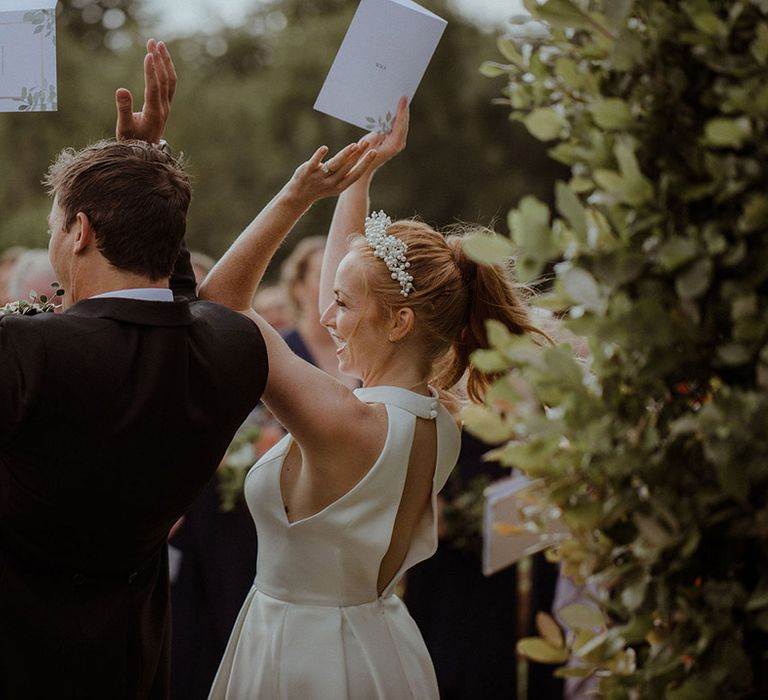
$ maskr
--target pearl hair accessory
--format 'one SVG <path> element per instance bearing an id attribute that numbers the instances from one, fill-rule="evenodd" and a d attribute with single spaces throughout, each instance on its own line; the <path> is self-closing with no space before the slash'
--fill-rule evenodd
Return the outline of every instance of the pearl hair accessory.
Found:
<path id="1" fill-rule="evenodd" d="M 368 216 L 365 221 L 365 236 L 369 246 L 373 250 L 376 257 L 382 258 L 390 272 L 392 278 L 400 283 L 402 296 L 407 297 L 414 288 L 412 284 L 413 278 L 406 270 L 411 266 L 406 257 L 407 245 L 394 236 L 386 234 L 386 230 L 392 223 L 391 219 L 382 211 L 378 211 Z"/>

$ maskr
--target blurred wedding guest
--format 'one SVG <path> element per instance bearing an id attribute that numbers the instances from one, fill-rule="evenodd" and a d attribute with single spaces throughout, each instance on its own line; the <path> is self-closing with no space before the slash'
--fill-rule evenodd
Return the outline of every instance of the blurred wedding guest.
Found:
<path id="1" fill-rule="evenodd" d="M 241 605 L 255 578 L 257 542 L 256 533 L 248 511 L 241 502 L 225 513 L 219 489 L 220 480 L 218 473 L 209 482 L 187 513 L 169 543 L 178 556 L 178 569 L 171 587 L 172 634 L 171 641 L 171 700 L 205 700 Z"/>
<path id="2" fill-rule="evenodd" d="M 281 333 L 285 333 L 293 327 L 293 316 L 287 296 L 282 286 L 272 284 L 261 287 L 254 296 L 253 305 L 254 310 L 276 330 Z"/>
<path id="3" fill-rule="evenodd" d="M 404 600 L 425 640 L 434 664 L 442 700 L 516 700 L 518 685 L 518 659 L 515 648 L 517 639 L 535 634 L 532 629 L 520 629 L 520 623 L 531 628 L 531 620 L 520 620 L 521 599 L 518 595 L 518 572 L 516 566 L 507 567 L 488 577 L 483 574 L 481 564 L 482 534 L 477 510 L 485 487 L 494 480 L 508 478 L 511 472 L 497 463 L 484 460 L 483 455 L 492 448 L 464 431 L 457 468 L 443 492 L 437 554 L 408 571 Z M 550 612 L 558 570 L 538 554 L 533 561 L 529 616 L 540 610 Z M 561 700 L 563 682 L 552 677 L 552 666 L 531 663 L 528 667 L 527 697 L 544 700 Z"/>
<path id="4" fill-rule="evenodd" d="M 321 324 L 319 306 L 320 274 L 326 242 L 326 236 L 311 236 L 301 240 L 281 266 L 280 275 L 280 282 L 286 293 L 294 312 L 295 328 L 283 333 L 283 338 L 291 349 L 301 358 L 313 364 L 332 376 L 353 388 L 360 384 L 354 379 L 340 374 L 338 369 L 337 346 L 327 329 Z"/>
<path id="5" fill-rule="evenodd" d="M 208 273 L 213 268 L 215 261 L 211 256 L 199 251 L 190 251 L 190 261 L 192 265 L 197 285 L 199 286 Z"/>
<path id="6" fill-rule="evenodd" d="M 51 286 L 56 280 L 56 275 L 50 263 L 48 251 L 44 249 L 31 249 L 23 252 L 17 257 L 13 266 L 8 275 L 6 288 L 10 301 L 29 300 L 30 292 L 34 291 L 38 296 L 43 295 L 51 297 L 54 291 Z"/>
<path id="7" fill-rule="evenodd" d="M 18 258 L 26 249 L 21 246 L 15 246 L 5 250 L 0 256 L 0 306 L 4 305 L 9 302 L 18 300 L 11 297 L 8 291 L 8 279 L 15 265 Z"/>

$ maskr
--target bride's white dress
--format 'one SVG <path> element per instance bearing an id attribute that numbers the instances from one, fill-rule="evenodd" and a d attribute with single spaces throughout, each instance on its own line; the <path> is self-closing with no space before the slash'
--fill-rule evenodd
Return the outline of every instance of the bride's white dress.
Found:
<path id="1" fill-rule="evenodd" d="M 394 590 L 404 571 L 433 554 L 437 546 L 436 497 L 457 461 L 461 439 L 456 423 L 435 396 L 429 397 L 395 387 L 373 387 L 355 390 L 359 400 L 386 405 L 389 426 L 384 447 L 373 467 L 352 490 L 316 514 L 290 524 L 284 510 L 280 488 L 281 466 L 291 440 L 287 435 L 255 464 L 245 482 L 246 501 L 254 519 L 259 537 L 257 577 L 241 609 L 211 691 L 210 699 L 359 700 L 438 699 L 438 690 L 432 663 L 419 630 Z M 401 568 L 381 595 L 376 592 L 380 563 L 388 550 L 406 476 L 417 417 L 436 420 L 437 458 L 431 497 L 432 508 L 422 518 Z"/>

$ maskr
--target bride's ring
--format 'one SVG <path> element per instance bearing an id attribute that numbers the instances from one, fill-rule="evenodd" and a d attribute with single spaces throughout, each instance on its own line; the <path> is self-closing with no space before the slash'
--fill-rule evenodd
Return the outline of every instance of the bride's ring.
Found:
<path id="1" fill-rule="evenodd" d="M 326 164 L 328 163 L 321 163 L 320 167 L 326 176 L 330 176 L 334 174 L 334 171 Z"/>

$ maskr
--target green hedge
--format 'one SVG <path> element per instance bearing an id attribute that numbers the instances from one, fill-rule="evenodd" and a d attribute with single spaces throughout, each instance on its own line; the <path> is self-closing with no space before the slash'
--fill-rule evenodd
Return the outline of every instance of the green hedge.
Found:
<path id="1" fill-rule="evenodd" d="M 546 481 L 549 502 L 539 505 L 539 523 L 555 503 L 574 535 L 553 553 L 578 582 L 591 581 L 605 592 L 597 619 L 581 608 L 569 611 L 577 635 L 566 647 L 545 619 L 541 639 L 520 645 L 528 655 L 560 662 L 570 653 L 573 665 L 559 674 L 598 675 L 601 697 L 685 700 L 768 698 L 768 191 L 768 0 L 552 0 L 528 3 L 533 18 L 518 18 L 512 34 L 498 41 L 503 59 L 482 66 L 485 76 L 506 76 L 503 101 L 536 138 L 551 142 L 551 156 L 571 167 L 571 181 L 556 184 L 556 212 L 531 197 L 508 215 L 521 278 L 532 281 L 555 263 L 554 291 L 541 299 L 549 308 L 566 309 L 564 325 L 589 343 L 583 360 L 567 345 L 543 350 L 491 323 L 491 349 L 475 355 L 476 364 L 501 374 L 484 408 L 466 416 L 475 431 L 488 439 L 509 441 L 497 453 L 504 461 Z M 512 251 L 513 243 L 500 236 L 473 242 L 473 255 L 494 259 Z"/>

